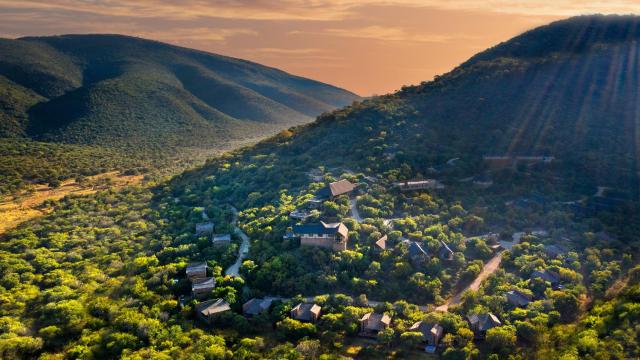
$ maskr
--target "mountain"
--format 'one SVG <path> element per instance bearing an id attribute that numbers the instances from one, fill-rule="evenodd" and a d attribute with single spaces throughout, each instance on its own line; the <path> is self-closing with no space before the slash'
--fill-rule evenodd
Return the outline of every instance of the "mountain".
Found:
<path id="1" fill-rule="evenodd" d="M 461 341 L 466 321 L 444 320 L 447 336 L 441 356 L 446 359 L 493 358 L 552 359 L 638 358 L 639 316 L 630 303 L 638 300 L 639 205 L 637 201 L 595 212 L 574 211 L 605 187 L 614 188 L 625 199 L 638 200 L 640 85 L 638 16 L 588 16 L 559 21 L 528 32 L 477 55 L 441 77 L 388 95 L 369 99 L 319 117 L 314 123 L 292 128 L 254 146 L 211 160 L 206 166 L 176 178 L 157 197 L 164 206 L 178 200 L 183 214 L 200 205 L 219 213 L 229 202 L 241 210 L 238 221 L 251 240 L 251 248 L 242 269 L 246 287 L 258 294 L 349 294 L 353 298 L 339 301 L 318 297 L 334 313 L 323 313 L 327 321 L 318 325 L 318 334 L 336 330 L 335 319 L 358 319 L 352 312 L 331 309 L 336 302 L 351 304 L 369 299 L 426 304 L 427 313 L 408 318 L 389 304 L 386 308 L 394 317 L 396 335 L 390 334 L 388 343 L 370 352 L 359 352 L 358 359 L 378 356 L 408 337 L 407 327 L 419 318 L 431 324 L 442 314 L 431 306 L 447 304 L 447 314 L 465 318 L 490 311 L 503 325 L 487 332 L 485 341 Z M 342 222 L 350 229 L 347 251 L 327 253 L 316 248 L 303 246 L 289 235 L 295 223 Z M 354 197 L 333 199 L 319 205 L 309 202 L 325 185 L 342 178 L 359 184 Z M 492 156 L 554 157 L 552 162 L 492 168 L 483 157 Z M 414 241 L 422 245 L 428 254 L 439 254 L 445 244 L 455 252 L 453 263 L 431 256 L 420 266 L 403 245 Z M 445 186 L 421 191 L 398 191 L 397 181 L 433 177 Z M 506 293 L 516 289 L 532 300 L 525 310 L 508 302 Z M 491 266 L 499 263 L 499 269 L 465 295 L 465 286 Z M 555 286 L 535 278 L 535 270 L 560 274 Z M 473 186 L 475 176 L 494 180 L 488 188 Z M 387 241 L 384 252 L 373 245 L 384 236 Z M 352 333 L 337 337 L 348 347 Z M 295 210 L 305 218 L 299 221 L 289 216 Z M 406 353 L 393 353 L 398 358 L 412 358 Z M 406 309 L 406 304 L 395 303 L 395 308 Z M 320 334 L 320 342 L 332 343 Z"/>
<path id="2" fill-rule="evenodd" d="M 482 156 L 547 156 L 556 158 L 555 173 L 547 180 L 558 182 L 571 191 L 593 194 L 598 186 L 613 187 L 637 195 L 638 184 L 640 91 L 640 56 L 638 17 L 620 16 L 589 16 L 560 21 L 530 31 L 475 56 L 450 72 L 418 85 L 405 87 L 397 93 L 370 99 L 319 117 L 316 122 L 293 129 L 289 138 L 274 138 L 283 157 L 295 156 L 307 166 L 336 165 L 363 168 L 379 174 L 403 164 L 415 175 L 428 176 L 452 158 L 461 158 L 453 169 L 445 169 L 458 178 L 477 175 L 487 170 Z M 269 146 L 263 143 L 254 152 Z"/>
<path id="3" fill-rule="evenodd" d="M 64 36 L 0 39 L 0 137 L 27 137 L 37 140 L 124 147 L 145 147 L 160 149 L 201 146 L 218 146 L 229 141 L 266 136 L 286 127 L 310 122 L 319 114 L 348 104 L 359 98 L 352 93 L 326 84 L 296 76 L 251 62 L 137 38 L 115 35 L 64 35 Z"/>
<path id="4" fill-rule="evenodd" d="M 638 359 L 640 280 L 640 207 L 636 202 L 614 210 L 578 215 L 570 205 L 604 185 L 632 193 L 637 183 L 637 17 L 577 17 L 536 29 L 477 56 L 441 77 L 320 116 L 314 123 L 289 128 L 262 142 L 212 158 L 203 166 L 167 181 L 63 199 L 42 217 L 0 236 L 0 324 L 0 358 L 115 358 L 132 359 L 253 358 L 257 359 L 346 358 L 424 358 L 424 332 L 443 334 L 434 356 L 448 359 Z M 349 230 L 346 251 L 325 248 L 332 240 L 302 244 L 302 234 L 291 236 L 295 224 L 314 224 L 342 222 Z M 185 267 L 204 261 L 217 286 L 196 300 Z M 554 156 L 553 162 L 490 167 L 482 156 Z M 340 178 L 358 185 L 351 195 L 316 201 L 323 188 Z M 291 311 L 299 304 L 314 303 L 321 307 L 319 322 L 297 321 Z M 445 185 L 410 191 L 398 188 L 398 181 L 430 177 Z M 213 244 L 209 235 L 195 231 L 203 221 L 215 224 L 215 233 L 233 235 L 230 244 Z M 250 300 L 271 303 L 264 313 L 247 319 L 241 311 Z M 15 91 L 12 96 L 27 105 L 41 94 Z M 381 331 L 363 346 L 362 333 L 372 323 Z M 71 156 L 76 151 L 66 144 L 45 157 Z M 475 176 L 493 179 L 488 187 L 472 184 Z M 30 156 L 31 147 L 15 153 Z"/>

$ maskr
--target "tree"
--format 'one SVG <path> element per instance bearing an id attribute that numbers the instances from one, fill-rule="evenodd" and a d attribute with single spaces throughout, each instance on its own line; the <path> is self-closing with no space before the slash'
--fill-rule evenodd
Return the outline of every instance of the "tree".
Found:
<path id="1" fill-rule="evenodd" d="M 388 346 L 392 343 L 395 338 L 395 332 L 391 327 L 390 329 L 389 327 L 382 330 L 378 333 L 377 338 L 379 342 Z"/>
<path id="2" fill-rule="evenodd" d="M 275 346 L 268 354 L 267 358 L 271 359 L 294 360 L 299 360 L 301 356 L 293 346 L 289 343 L 279 345 Z"/>
<path id="3" fill-rule="evenodd" d="M 514 327 L 510 326 L 500 326 L 488 330 L 486 334 L 486 341 L 492 350 L 497 352 L 506 354 L 512 352 L 516 345 L 517 338 L 516 337 L 516 331 Z"/>
<path id="4" fill-rule="evenodd" d="M 536 326 L 527 321 L 516 321 L 515 324 L 517 337 L 530 344 L 534 344 L 537 343 L 539 334 Z"/>
<path id="5" fill-rule="evenodd" d="M 316 327 L 312 324 L 308 323 L 304 323 L 294 319 L 286 318 L 276 324 L 278 330 L 284 339 L 288 339 L 295 340 L 300 339 L 307 336 L 313 336 L 316 332 Z"/>
<path id="6" fill-rule="evenodd" d="M 7 359 L 29 357 L 37 353 L 41 349 L 43 344 L 42 339 L 25 336 L 14 336 L 16 337 L 0 338 L 0 358 Z"/>
<path id="7" fill-rule="evenodd" d="M 572 294 L 560 291 L 554 293 L 552 297 L 555 309 L 560 313 L 561 317 L 561 321 L 568 323 L 575 320 L 579 314 L 580 304 L 577 298 Z"/>
<path id="8" fill-rule="evenodd" d="M 305 360 L 314 360 L 318 358 L 320 351 L 320 340 L 301 340 L 296 347 L 296 351 L 303 356 Z"/>
<path id="9" fill-rule="evenodd" d="M 460 346 L 465 346 L 473 341 L 474 337 L 474 335 L 473 331 L 468 328 L 464 327 L 457 329 L 456 340 L 456 341 Z"/>
<path id="10" fill-rule="evenodd" d="M 420 332 L 405 332 L 400 335 L 400 341 L 403 347 L 407 349 L 412 349 L 416 347 L 423 339 L 423 334 Z"/>

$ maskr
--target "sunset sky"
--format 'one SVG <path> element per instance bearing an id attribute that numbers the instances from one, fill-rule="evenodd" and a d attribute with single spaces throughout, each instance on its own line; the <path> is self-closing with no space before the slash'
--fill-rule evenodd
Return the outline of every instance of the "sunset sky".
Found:
<path id="1" fill-rule="evenodd" d="M 0 0 L 0 37 L 12 38 L 26 36 L 77 33 L 118 33 L 148 38 L 254 61 L 296 74 L 340 86 L 365 96 L 390 92 L 406 84 L 415 84 L 451 69 L 475 53 L 538 25 L 573 15 L 599 13 L 640 13 L 640 0 L 583 1 L 573 0 L 355 0 L 284 0 L 226 0 L 210 1 L 194 0 L 170 1 L 148 0 L 48 0 L 44 1 Z"/>

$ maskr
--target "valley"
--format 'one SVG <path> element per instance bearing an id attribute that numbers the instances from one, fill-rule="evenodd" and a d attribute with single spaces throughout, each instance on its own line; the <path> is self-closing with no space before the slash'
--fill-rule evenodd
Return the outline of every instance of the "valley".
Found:
<path id="1" fill-rule="evenodd" d="M 0 196 L 16 193 L 30 186 L 61 182 L 78 176 L 88 176 L 115 170 L 136 174 L 143 173 L 158 177 L 173 175 L 201 164 L 211 156 L 254 143 L 289 127 L 311 122 L 315 116 L 358 100 L 359 96 L 336 87 L 247 61 L 133 37 L 97 34 L 0 39 L 0 171 L 6 175 L 0 178 Z"/>
<path id="2" fill-rule="evenodd" d="M 391 94 L 362 99 L 342 90 L 243 61 L 139 39 L 110 36 L 70 36 L 8 40 L 0 45 L 17 53 L 0 64 L 5 90 L 22 101 L 3 128 L 15 133 L 3 140 L 6 173 L 0 210 L 0 358 L 51 359 L 444 359 L 448 360 L 631 359 L 640 357 L 640 212 L 636 146 L 640 18 L 631 16 L 585 16 L 555 22 L 522 34 L 474 56 L 450 72 Z M 42 58 L 57 60 L 45 72 L 56 86 L 32 85 L 32 62 Z M 179 170 L 169 170 L 176 148 L 189 152 Z M 49 123 L 36 111 L 52 114 L 67 107 L 78 109 Z M 105 52 L 106 47 L 120 49 L 115 57 Z M 320 115 L 313 122 L 303 108 Z"/>

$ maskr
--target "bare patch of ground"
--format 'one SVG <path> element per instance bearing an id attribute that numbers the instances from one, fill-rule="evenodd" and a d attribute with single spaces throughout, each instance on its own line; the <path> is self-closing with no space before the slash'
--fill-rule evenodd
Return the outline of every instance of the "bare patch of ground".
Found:
<path id="1" fill-rule="evenodd" d="M 41 206 L 46 200 L 58 200 L 68 195 L 85 195 L 94 193 L 100 190 L 111 188 L 117 188 L 139 183 L 143 179 L 142 175 L 124 176 L 115 171 L 88 177 L 81 185 L 72 179 L 62 182 L 61 186 L 56 188 L 51 188 L 46 185 L 37 185 L 32 192 L 19 195 L 0 202 L 0 235 L 26 221 L 42 216 L 51 210 Z"/>

